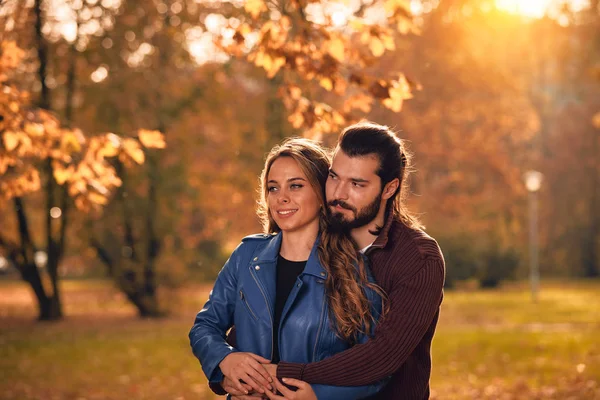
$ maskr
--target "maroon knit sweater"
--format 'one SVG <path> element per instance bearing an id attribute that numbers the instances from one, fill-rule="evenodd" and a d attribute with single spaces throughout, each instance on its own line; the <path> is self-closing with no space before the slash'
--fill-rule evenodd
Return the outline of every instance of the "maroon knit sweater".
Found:
<path id="1" fill-rule="evenodd" d="M 376 327 L 374 337 L 364 344 L 358 344 L 347 350 L 319 362 L 303 364 L 279 362 L 276 376 L 300 379 L 310 383 L 343 386 L 359 386 L 373 383 L 391 375 L 391 381 L 372 399 L 401 400 L 428 400 L 430 392 L 429 383 L 431 368 L 431 344 L 438 319 L 440 306 L 442 301 L 445 272 L 444 260 L 436 241 L 422 231 L 409 228 L 398 222 L 390 215 L 381 233 L 367 253 L 371 262 L 371 269 L 377 282 L 389 297 L 389 310 Z"/>

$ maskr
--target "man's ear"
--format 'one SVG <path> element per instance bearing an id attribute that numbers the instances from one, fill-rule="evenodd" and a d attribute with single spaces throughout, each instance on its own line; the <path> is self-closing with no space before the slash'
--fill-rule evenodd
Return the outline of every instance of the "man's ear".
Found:
<path id="1" fill-rule="evenodd" d="M 386 184 L 383 191 L 382 195 L 382 199 L 386 200 L 390 198 L 395 194 L 399 187 L 399 180 L 400 179 L 396 178 Z"/>

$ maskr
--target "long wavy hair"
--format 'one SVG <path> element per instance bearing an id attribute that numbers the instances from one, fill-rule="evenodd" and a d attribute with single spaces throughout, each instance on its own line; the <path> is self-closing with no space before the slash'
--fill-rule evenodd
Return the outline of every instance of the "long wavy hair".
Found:
<path id="1" fill-rule="evenodd" d="M 366 266 L 349 234 L 332 232 L 328 229 L 325 196 L 325 184 L 329 173 L 330 159 L 329 154 L 317 142 L 302 138 L 290 138 L 273 148 L 267 156 L 260 180 L 260 196 L 257 213 L 262 222 L 265 233 L 276 233 L 281 230 L 272 217 L 267 202 L 268 191 L 267 178 L 273 162 L 281 157 L 289 157 L 296 161 L 316 193 L 320 203 L 319 227 L 320 235 L 318 254 L 320 262 L 328 273 L 325 282 L 325 287 L 333 328 L 339 337 L 353 344 L 360 333 L 368 334 L 375 320 L 365 290 L 369 287 L 385 299 L 385 295 L 380 287 L 368 281 Z"/>

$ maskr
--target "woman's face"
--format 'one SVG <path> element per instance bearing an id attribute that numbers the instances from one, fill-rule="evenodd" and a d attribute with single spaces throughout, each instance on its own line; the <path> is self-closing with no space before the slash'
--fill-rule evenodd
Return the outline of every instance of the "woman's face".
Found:
<path id="1" fill-rule="evenodd" d="M 317 194 L 309 182 L 305 174 L 293 158 L 284 156 L 275 160 L 272 164 L 267 177 L 267 201 L 270 215 L 283 232 L 295 232 L 314 227 L 315 223 L 318 227 L 319 220 L 320 202 Z"/>

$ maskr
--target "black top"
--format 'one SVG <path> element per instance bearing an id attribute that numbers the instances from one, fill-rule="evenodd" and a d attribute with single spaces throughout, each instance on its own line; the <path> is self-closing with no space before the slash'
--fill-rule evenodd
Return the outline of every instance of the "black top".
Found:
<path id="1" fill-rule="evenodd" d="M 286 302 L 299 274 L 303 271 L 307 261 L 288 261 L 279 254 L 276 269 L 276 294 L 274 311 L 273 332 L 273 357 L 272 362 L 277 364 L 280 360 L 278 337 L 278 330 L 280 323 L 283 310 Z"/>

